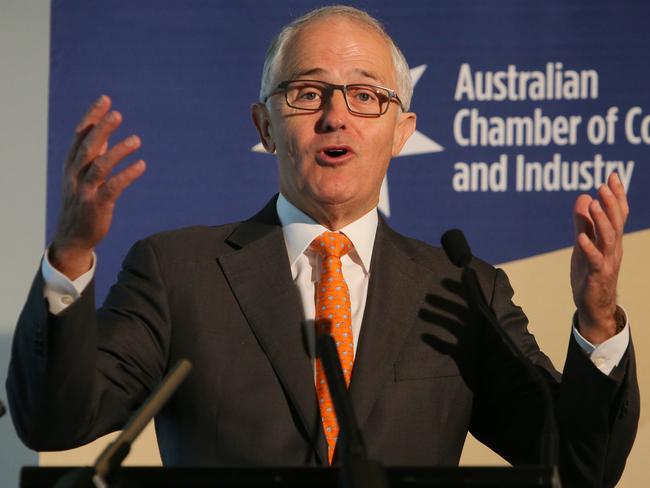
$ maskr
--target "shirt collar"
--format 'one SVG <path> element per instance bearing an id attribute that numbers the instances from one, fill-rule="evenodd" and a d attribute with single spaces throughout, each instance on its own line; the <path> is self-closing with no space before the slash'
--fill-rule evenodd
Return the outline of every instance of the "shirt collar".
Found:
<path id="1" fill-rule="evenodd" d="M 290 263 L 292 267 L 298 258 L 304 253 L 315 238 L 328 229 L 317 222 L 296 207 L 280 194 L 277 200 L 276 209 L 281 224 Z M 369 271 L 371 259 L 378 222 L 377 210 L 376 207 L 357 220 L 340 229 L 351 241 L 366 273 Z"/>

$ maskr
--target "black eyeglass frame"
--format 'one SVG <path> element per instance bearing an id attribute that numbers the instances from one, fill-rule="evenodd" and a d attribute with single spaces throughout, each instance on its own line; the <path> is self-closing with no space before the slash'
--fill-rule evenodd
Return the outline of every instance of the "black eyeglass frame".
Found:
<path id="1" fill-rule="evenodd" d="M 395 100 L 403 112 L 406 111 L 401 100 L 395 90 L 385 87 L 377 85 L 356 83 L 350 84 L 333 84 L 321 80 L 303 79 L 297 79 L 295 80 L 287 80 L 279 83 L 275 89 L 264 98 L 263 103 L 266 103 L 271 96 L 284 92 L 286 104 L 291 108 L 304 111 L 315 112 L 320 111 L 326 100 L 331 99 L 334 90 L 340 90 L 343 94 L 347 109 L 351 114 L 367 117 L 379 117 L 387 113 L 391 101 Z M 349 87 L 365 87 L 375 89 L 385 90 L 388 95 L 388 100 L 383 111 L 379 113 L 366 113 L 353 110 L 350 106 L 348 100 L 347 91 Z M 290 84 L 296 82 L 312 82 L 321 84 L 327 87 L 327 98 L 324 98 L 318 108 L 314 109 L 294 106 L 289 101 L 287 88 Z"/>

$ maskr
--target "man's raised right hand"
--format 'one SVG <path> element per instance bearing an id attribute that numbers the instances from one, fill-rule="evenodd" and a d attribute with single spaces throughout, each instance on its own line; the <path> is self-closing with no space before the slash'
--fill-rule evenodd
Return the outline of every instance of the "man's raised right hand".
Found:
<path id="1" fill-rule="evenodd" d="M 49 251 L 49 259 L 52 265 L 73 281 L 92 267 L 92 254 L 94 249 L 107 234 L 111 223 L 115 204 L 122 192 L 126 188 L 144 173 L 146 166 L 144 160 L 138 160 L 116 174 L 110 174 L 114 167 L 140 147 L 141 142 L 138 136 L 132 135 L 111 147 L 108 142 L 110 135 L 121 125 L 122 117 L 119 112 L 110 110 L 112 100 L 104 94 L 90 108 L 77 127 L 74 141 L 65 162 L 62 193 L 63 201 L 55 235 Z"/>

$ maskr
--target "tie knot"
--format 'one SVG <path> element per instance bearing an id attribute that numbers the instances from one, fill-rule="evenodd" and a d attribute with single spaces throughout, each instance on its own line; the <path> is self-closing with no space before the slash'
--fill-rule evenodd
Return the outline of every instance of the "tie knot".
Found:
<path id="1" fill-rule="evenodd" d="M 353 248 L 351 241 L 347 236 L 341 233 L 326 231 L 314 239 L 311 244 L 311 248 L 318 253 L 324 258 L 332 256 L 339 257 L 346 255 Z"/>

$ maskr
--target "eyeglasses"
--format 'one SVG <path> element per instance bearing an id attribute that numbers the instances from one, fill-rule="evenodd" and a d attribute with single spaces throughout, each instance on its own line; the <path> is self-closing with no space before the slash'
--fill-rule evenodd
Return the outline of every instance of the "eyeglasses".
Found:
<path id="1" fill-rule="evenodd" d="M 385 114 L 388 110 L 391 100 L 395 100 L 404 112 L 404 106 L 395 91 L 384 87 L 367 84 L 355 84 L 339 85 L 317 80 L 291 80 L 280 83 L 275 90 L 264 99 L 264 104 L 273 95 L 284 92 L 287 105 L 295 109 L 315 112 L 321 109 L 332 97 L 334 90 L 340 90 L 343 94 L 349 112 L 355 115 L 377 117 Z"/>

